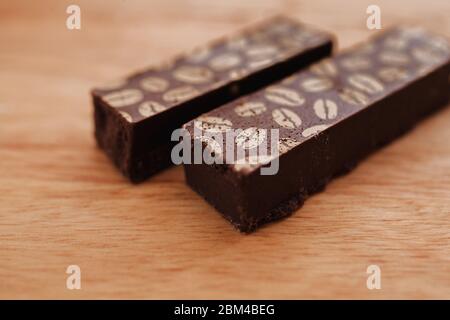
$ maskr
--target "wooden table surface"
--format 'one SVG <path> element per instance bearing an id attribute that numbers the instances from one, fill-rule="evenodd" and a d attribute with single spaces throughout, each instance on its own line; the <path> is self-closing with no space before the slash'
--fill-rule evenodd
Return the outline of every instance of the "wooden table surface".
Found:
<path id="1" fill-rule="evenodd" d="M 267 226 L 250 235 L 241 235 L 185 184 L 182 167 L 172 168 L 137 186 L 128 184 L 94 143 L 90 88 L 142 68 L 275 13 L 284 13 L 336 33 L 340 49 L 362 40 L 374 32 L 366 29 L 366 9 L 371 1 L 230 1 L 123 1 L 75 1 L 81 8 L 81 30 L 70 31 L 66 27 L 66 7 L 73 1 L 1 1 L 0 9 L 0 298 L 450 298 L 450 107 L 432 116 L 409 133 L 370 157 L 349 174 L 333 181 L 323 192 L 312 197 L 290 218 Z M 405 1 L 376 1 L 381 6 L 383 27 L 402 22 L 417 23 L 450 37 L 450 1 Z M 74 264 L 80 266 L 82 290 L 66 289 L 66 267 Z M 381 290 L 368 290 L 366 269 L 371 263 L 381 267 Z"/>

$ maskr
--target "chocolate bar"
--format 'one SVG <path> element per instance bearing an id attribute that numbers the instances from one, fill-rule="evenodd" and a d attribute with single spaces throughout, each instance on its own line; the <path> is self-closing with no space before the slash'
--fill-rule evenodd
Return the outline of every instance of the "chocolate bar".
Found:
<path id="1" fill-rule="evenodd" d="M 276 144 L 266 143 L 269 151 L 255 161 L 245 154 L 243 163 L 184 164 L 187 183 L 210 203 L 239 230 L 248 233 L 263 224 L 289 215 L 299 207 L 310 194 L 322 190 L 328 181 L 335 176 L 347 172 L 370 153 L 408 130 L 420 119 L 448 103 L 449 99 L 450 49 L 448 41 L 442 37 L 430 33 L 420 28 L 408 27 L 397 27 L 384 32 L 368 41 L 343 52 L 266 88 L 209 112 L 184 126 L 189 133 L 193 149 L 196 141 L 202 140 L 202 147 L 211 149 L 217 154 L 226 154 L 230 150 L 213 138 L 201 139 L 209 131 L 226 133 L 233 129 L 243 130 L 232 142 L 231 146 L 243 145 L 247 152 L 272 137 L 267 134 L 269 130 L 278 129 L 278 140 Z M 261 175 L 261 169 L 269 165 L 278 159 L 278 172 L 273 175 Z"/>
<path id="2" fill-rule="evenodd" d="M 132 75 L 124 80 L 92 91 L 95 123 L 95 136 L 99 147 L 103 149 L 123 174 L 133 182 L 139 182 L 172 164 L 170 153 L 174 144 L 171 140 L 171 132 L 199 115 L 242 95 L 263 87 L 331 54 L 332 46 L 332 36 L 284 17 L 277 17 L 246 30 L 235 36 L 219 40 L 210 45 L 174 59 L 170 62 Z"/>

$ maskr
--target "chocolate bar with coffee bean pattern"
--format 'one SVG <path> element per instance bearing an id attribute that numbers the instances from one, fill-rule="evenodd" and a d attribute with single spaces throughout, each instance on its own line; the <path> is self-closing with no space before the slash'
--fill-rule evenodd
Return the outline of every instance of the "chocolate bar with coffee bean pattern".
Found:
<path id="1" fill-rule="evenodd" d="M 416 27 L 397 27 L 381 33 L 370 40 L 311 66 L 307 69 L 259 91 L 209 112 L 184 126 L 189 133 L 193 148 L 199 140 L 204 151 L 214 156 L 214 162 L 198 164 L 184 164 L 187 183 L 210 203 L 239 230 L 249 232 L 263 224 L 289 215 L 299 207 L 307 196 L 322 189 L 331 178 L 349 170 L 364 157 L 409 129 L 422 118 L 448 103 L 450 92 L 449 82 L 450 68 L 450 46 L 446 39 Z M 262 174 L 262 169 L 269 169 L 276 161 L 278 170 L 273 175 Z M 239 148 L 245 151 L 238 157 L 230 153 Z M 250 152 L 264 147 L 266 152 Z M 273 138 L 272 132 L 278 132 L 278 137 Z M 222 138 L 218 133 L 232 138 Z"/>
<path id="2" fill-rule="evenodd" d="M 99 146 L 104 150 L 123 174 L 133 182 L 139 182 L 171 164 L 171 150 L 174 143 L 170 141 L 172 131 L 199 115 L 242 95 L 253 91 L 291 74 L 308 65 L 330 55 L 332 48 L 332 37 L 328 34 L 284 17 L 279 16 L 244 30 L 235 36 L 224 38 L 159 66 L 135 74 L 127 78 L 92 91 L 95 122 L 95 136 Z"/>

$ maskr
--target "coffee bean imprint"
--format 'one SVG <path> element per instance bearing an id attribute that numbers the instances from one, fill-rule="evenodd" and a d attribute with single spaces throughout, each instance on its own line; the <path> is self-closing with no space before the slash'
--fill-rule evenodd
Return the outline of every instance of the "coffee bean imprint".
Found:
<path id="1" fill-rule="evenodd" d="M 407 65 L 410 61 L 409 57 L 403 53 L 392 51 L 381 52 L 379 59 L 384 63 L 391 65 L 401 65 L 399 66 Z"/>
<path id="2" fill-rule="evenodd" d="M 134 104 L 142 100 L 143 98 L 143 94 L 140 90 L 136 89 L 124 89 L 122 90 L 113 92 L 103 96 L 102 99 L 106 102 L 111 106 L 115 108 L 127 106 Z"/>
<path id="3" fill-rule="evenodd" d="M 194 63 L 199 63 L 205 60 L 209 57 L 211 53 L 211 49 L 208 47 L 202 47 L 196 49 L 192 52 L 186 56 L 186 61 Z"/>
<path id="4" fill-rule="evenodd" d="M 265 59 L 252 61 L 249 61 L 247 65 L 249 69 L 258 69 L 265 66 L 270 65 L 273 61 L 273 59 L 269 58 Z"/>
<path id="5" fill-rule="evenodd" d="M 247 48 L 246 53 L 246 55 L 252 58 L 259 60 L 265 58 L 271 57 L 278 53 L 279 51 L 277 47 L 269 45 L 257 45 L 259 46 L 254 46 Z"/>
<path id="6" fill-rule="evenodd" d="M 338 107 L 336 103 L 332 100 L 328 99 L 320 99 L 316 100 L 313 106 L 315 113 L 320 119 L 325 120 L 329 120 L 334 119 L 337 117 L 338 111 Z"/>
<path id="7" fill-rule="evenodd" d="M 213 73 L 208 69 L 204 67 L 194 66 L 183 66 L 175 70 L 173 74 L 174 78 L 182 82 L 194 84 L 199 84 L 204 83 L 210 81 L 213 77 Z"/>
<path id="8" fill-rule="evenodd" d="M 223 71 L 235 67 L 241 63 L 241 59 L 239 55 L 230 53 L 226 54 L 223 54 L 216 57 L 212 59 L 209 63 L 210 67 L 218 71 Z"/>
<path id="9" fill-rule="evenodd" d="M 322 131 L 328 128 L 328 125 L 316 125 L 306 129 L 302 132 L 302 136 L 306 138 L 311 136 L 316 135 Z"/>
<path id="10" fill-rule="evenodd" d="M 333 87 L 333 83 L 330 79 L 324 78 L 309 78 L 311 79 L 304 80 L 301 85 L 302 89 L 306 91 L 307 92 L 319 92 L 331 89 Z"/>
<path id="11" fill-rule="evenodd" d="M 386 68 L 381 68 L 378 73 L 379 78 L 386 82 L 393 82 L 406 79 L 407 77 L 407 72 L 404 68 L 396 67 L 384 67 Z"/>
<path id="12" fill-rule="evenodd" d="M 244 130 L 236 136 L 236 144 L 242 148 L 246 150 L 254 148 L 258 146 L 266 139 L 267 131 L 266 129 L 262 129 L 254 127 L 251 127 Z"/>
<path id="13" fill-rule="evenodd" d="M 299 93 L 291 89 L 279 86 L 270 86 L 265 91 L 265 97 L 270 101 L 280 105 L 295 107 L 304 104 L 305 98 Z"/>
<path id="14" fill-rule="evenodd" d="M 348 81 L 351 85 L 360 90 L 366 93 L 371 94 L 379 93 L 383 91 L 384 90 L 384 86 L 376 79 L 371 76 L 364 74 L 353 74 L 348 77 Z"/>
<path id="15" fill-rule="evenodd" d="M 292 149 L 298 145 L 300 144 L 300 142 L 294 139 L 290 138 L 280 138 L 279 141 L 278 150 L 280 155 L 285 153 Z"/>
<path id="16" fill-rule="evenodd" d="M 428 48 L 413 48 L 412 53 L 413 57 L 418 61 L 424 64 L 438 64 L 442 62 L 443 58 L 443 56 L 437 52 L 432 50 Z"/>
<path id="17" fill-rule="evenodd" d="M 145 90 L 151 92 L 161 92 L 166 90 L 169 86 L 169 85 L 168 81 L 162 78 L 156 77 L 146 77 L 140 81 L 140 86 Z"/>
<path id="18" fill-rule="evenodd" d="M 232 70 L 229 73 L 229 75 L 230 79 L 234 80 L 243 78 L 243 77 L 247 76 L 250 72 L 250 70 L 246 68 L 238 68 L 240 69 Z"/>
<path id="19" fill-rule="evenodd" d="M 400 32 L 401 36 L 402 36 L 408 39 L 417 38 L 422 36 L 426 36 L 426 31 L 421 27 L 401 27 Z"/>
<path id="20" fill-rule="evenodd" d="M 216 133 L 223 132 L 230 130 L 232 127 L 232 123 L 230 120 L 219 117 L 211 116 L 200 116 L 194 121 L 194 125 L 201 130 L 208 132 Z"/>
<path id="21" fill-rule="evenodd" d="M 406 48 L 408 44 L 408 40 L 397 36 L 393 36 L 386 39 L 385 38 L 384 44 L 387 48 L 397 50 L 402 50 Z"/>
<path id="22" fill-rule="evenodd" d="M 166 110 L 166 107 L 159 103 L 154 101 L 146 101 L 142 103 L 141 103 L 138 108 L 138 112 L 144 117 L 149 117 Z"/>
<path id="23" fill-rule="evenodd" d="M 433 69 L 432 65 L 428 64 L 427 64 L 420 66 L 416 71 L 416 75 L 421 76 L 422 76 L 432 71 Z M 449 78 L 449 82 L 450 84 L 450 80 Z"/>
<path id="24" fill-rule="evenodd" d="M 282 127 L 289 129 L 293 129 L 298 127 L 300 126 L 302 122 L 299 116 L 294 112 L 289 109 L 283 108 L 279 108 L 281 109 L 276 109 L 272 111 L 272 116 L 275 122 Z"/>
<path id="25" fill-rule="evenodd" d="M 342 100 L 348 103 L 355 105 L 365 106 L 369 103 L 369 99 L 364 93 L 348 88 L 343 88 L 341 93 L 339 95 Z"/>
<path id="26" fill-rule="evenodd" d="M 450 53 L 450 43 L 445 39 L 441 37 L 432 37 L 428 40 L 430 48 L 441 52 L 442 54 L 446 54 Z"/>
<path id="27" fill-rule="evenodd" d="M 183 86 L 167 91 L 163 96 L 163 100 L 167 102 L 174 103 L 181 102 L 189 99 L 199 94 L 198 90 L 190 86 Z"/>
<path id="28" fill-rule="evenodd" d="M 323 61 L 310 67 L 310 71 L 316 75 L 333 77 L 337 75 L 337 68 L 335 64 L 331 61 L 327 59 Z"/>
<path id="29" fill-rule="evenodd" d="M 235 109 L 235 111 L 239 116 L 244 117 L 249 117 L 258 115 L 266 111 L 266 106 L 261 102 L 245 102 L 243 103 L 238 105 Z"/>

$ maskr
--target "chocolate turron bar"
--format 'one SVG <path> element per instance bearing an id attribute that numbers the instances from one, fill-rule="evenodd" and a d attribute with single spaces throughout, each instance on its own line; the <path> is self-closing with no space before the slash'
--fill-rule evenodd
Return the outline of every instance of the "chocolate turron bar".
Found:
<path id="1" fill-rule="evenodd" d="M 190 134 L 193 148 L 201 139 L 203 148 L 208 148 L 216 155 L 230 151 L 227 145 L 217 143 L 217 138 L 204 136 L 207 132 L 226 133 L 234 129 L 242 130 L 232 143 L 248 152 L 263 144 L 269 149 L 265 156 L 253 155 L 241 163 L 185 164 L 186 182 L 217 209 L 239 230 L 247 232 L 253 230 L 262 224 L 288 215 L 298 208 L 309 194 L 321 190 L 331 178 L 350 169 L 366 155 L 403 133 L 426 115 L 447 103 L 449 99 L 450 47 L 446 39 L 429 33 L 419 28 L 404 28 L 390 29 L 371 40 L 312 66 L 307 70 L 289 77 L 262 90 L 209 112 L 184 126 Z M 271 175 L 262 175 L 260 168 L 269 166 L 275 161 L 273 153 L 278 161 L 278 171 Z M 269 131 L 278 130 L 277 144 L 263 142 L 273 138 Z M 277 151 L 270 150 L 277 145 Z"/>
<path id="2" fill-rule="evenodd" d="M 95 113 L 95 134 L 98 144 L 107 154 L 124 175 L 134 182 L 139 182 L 171 164 L 171 149 L 173 145 L 170 138 L 173 130 L 203 113 L 242 95 L 263 87 L 329 55 L 332 49 L 332 37 L 328 34 L 283 17 L 277 17 L 246 30 L 235 36 L 219 40 L 209 45 L 177 58 L 169 63 L 135 74 L 112 86 L 94 89 L 92 93 Z"/>

